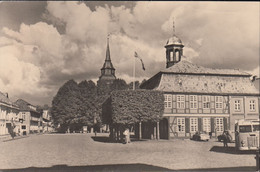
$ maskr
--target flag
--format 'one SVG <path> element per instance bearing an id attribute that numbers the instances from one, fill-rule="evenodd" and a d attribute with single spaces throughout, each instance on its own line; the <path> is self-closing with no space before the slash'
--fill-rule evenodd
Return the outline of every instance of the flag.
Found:
<path id="1" fill-rule="evenodd" d="M 144 64 L 142 59 L 138 56 L 137 52 L 135 52 L 134 56 L 140 60 L 142 65 L 143 70 L 145 70 Z"/>

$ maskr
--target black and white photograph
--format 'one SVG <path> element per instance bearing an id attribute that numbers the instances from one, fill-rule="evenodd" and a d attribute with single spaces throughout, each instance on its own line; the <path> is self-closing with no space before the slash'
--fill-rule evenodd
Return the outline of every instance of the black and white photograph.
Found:
<path id="1" fill-rule="evenodd" d="M 46 1 L 0 1 L 0 171 L 5 172 L 23 171 L 36 172 L 53 171 L 57 172 L 72 171 L 122 172 L 165 171 L 260 171 L 260 89 L 260 3 L 256 1 Z"/>

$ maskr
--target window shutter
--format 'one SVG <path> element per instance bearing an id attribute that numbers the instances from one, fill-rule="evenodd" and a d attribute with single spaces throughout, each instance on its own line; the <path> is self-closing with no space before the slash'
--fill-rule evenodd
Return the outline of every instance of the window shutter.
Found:
<path id="1" fill-rule="evenodd" d="M 198 118 L 198 131 L 202 131 L 202 118 Z"/>
<path id="2" fill-rule="evenodd" d="M 189 118 L 185 118 L 185 129 L 186 133 L 190 133 L 190 129 Z"/>
<path id="3" fill-rule="evenodd" d="M 214 119 L 215 118 L 211 117 L 211 132 L 215 132 L 214 129 Z"/>
<path id="4" fill-rule="evenodd" d="M 224 126 L 224 130 L 227 130 L 227 118 L 225 116 L 223 120 Z"/>

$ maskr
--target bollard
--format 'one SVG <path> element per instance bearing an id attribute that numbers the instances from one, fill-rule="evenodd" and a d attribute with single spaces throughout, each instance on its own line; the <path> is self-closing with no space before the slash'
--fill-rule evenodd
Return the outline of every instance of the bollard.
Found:
<path id="1" fill-rule="evenodd" d="M 259 171 L 260 169 L 259 162 L 260 162 L 259 149 L 256 151 L 256 168 L 257 166 L 256 171 Z"/>

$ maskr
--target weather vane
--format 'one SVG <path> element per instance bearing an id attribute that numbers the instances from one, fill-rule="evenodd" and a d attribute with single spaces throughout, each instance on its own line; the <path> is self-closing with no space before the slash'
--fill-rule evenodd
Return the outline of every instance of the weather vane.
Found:
<path id="1" fill-rule="evenodd" d="M 107 38 L 109 41 L 110 34 L 111 33 L 108 33 Z"/>
<path id="2" fill-rule="evenodd" d="M 175 34 L 175 27 L 174 16 L 173 19 L 173 37 Z"/>

